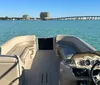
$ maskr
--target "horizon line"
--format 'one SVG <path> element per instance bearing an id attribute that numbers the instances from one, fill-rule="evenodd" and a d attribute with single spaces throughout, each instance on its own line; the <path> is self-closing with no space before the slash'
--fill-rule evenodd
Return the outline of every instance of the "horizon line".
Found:
<path id="1" fill-rule="evenodd" d="M 85 16 L 87 15 L 81 15 L 83 16 L 79 15 L 77 16 L 65 16 L 67 17 L 63 16 L 61 17 L 62 16 L 58 17 L 50 17 L 53 18 L 61 18 L 74 17 L 100 17 L 100 14 L 99 16 L 97 15 L 98 16 L 94 15 L 89 15 Z M 24 16 L 22 15 L 21 17 L 19 16 L 20 17 L 16 16 L 0 16 L 0 18 L 8 17 L 9 18 L 22 18 Z M 39 17 L 31 17 L 30 15 L 30 18 L 41 18 Z M 29 16 L 29 15 L 28 14 L 28 16 Z"/>

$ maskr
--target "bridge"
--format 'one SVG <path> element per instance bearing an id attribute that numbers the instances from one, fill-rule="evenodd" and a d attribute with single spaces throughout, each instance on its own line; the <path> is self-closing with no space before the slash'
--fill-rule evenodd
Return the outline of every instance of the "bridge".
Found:
<path id="1" fill-rule="evenodd" d="M 55 18 L 51 18 L 51 20 L 100 20 L 100 16 L 72 16 L 70 17 L 63 17 Z"/>

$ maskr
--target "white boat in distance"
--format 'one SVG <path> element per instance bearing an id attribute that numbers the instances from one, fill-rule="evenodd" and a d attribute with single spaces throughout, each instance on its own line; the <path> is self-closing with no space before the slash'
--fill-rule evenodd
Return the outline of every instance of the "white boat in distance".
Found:
<path id="1" fill-rule="evenodd" d="M 1 48 L 0 53 L 1 51 L 0 60 L 0 85 L 99 85 L 100 78 L 99 73 L 100 69 L 99 62 L 100 59 L 99 52 L 96 52 L 96 49 L 91 46 L 82 40 L 78 38 L 73 36 L 61 35 L 57 35 L 56 37 L 44 38 L 38 38 L 34 35 L 27 35 L 25 36 L 19 36 L 11 39 L 6 42 L 0 46 Z"/>

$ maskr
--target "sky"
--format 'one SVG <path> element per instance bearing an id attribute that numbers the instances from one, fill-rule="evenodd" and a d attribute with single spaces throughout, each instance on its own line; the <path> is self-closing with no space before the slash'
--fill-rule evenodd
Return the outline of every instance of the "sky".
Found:
<path id="1" fill-rule="evenodd" d="M 22 17 L 22 15 L 27 14 L 34 18 L 39 17 L 40 12 L 46 12 L 44 11 L 50 12 L 50 16 L 53 17 L 61 17 L 76 16 L 100 16 L 100 0 L 0 0 L 0 17 L 8 16 L 9 17 Z"/>

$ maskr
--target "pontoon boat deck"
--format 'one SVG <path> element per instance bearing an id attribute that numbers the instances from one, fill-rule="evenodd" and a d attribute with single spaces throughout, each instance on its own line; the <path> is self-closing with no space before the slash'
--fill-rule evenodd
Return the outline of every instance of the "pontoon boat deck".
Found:
<path id="1" fill-rule="evenodd" d="M 78 38 L 73 36 L 57 35 L 56 37 L 46 38 L 38 38 L 34 35 L 29 35 L 25 36 L 20 36 L 13 38 L 1 45 L 0 65 L 0 85 L 91 85 L 91 80 L 89 76 L 90 68 L 92 68 L 92 66 L 86 64 L 91 64 L 84 61 L 87 60 L 89 60 L 89 62 L 92 62 L 92 60 L 98 60 L 100 59 L 97 55 L 93 55 L 96 57 L 92 57 L 92 58 L 84 52 L 91 52 L 91 53 L 96 51 L 97 50 L 82 40 Z M 72 56 L 77 53 L 85 53 L 85 57 L 81 55 L 77 59 L 77 57 L 72 58 Z M 83 64 L 81 66 L 80 61 L 84 60 Z M 74 60 L 73 63 L 71 61 L 70 63 L 71 59 Z M 100 67 L 99 69 L 100 65 L 97 69 L 99 71 Z M 87 83 L 87 81 L 90 81 L 90 83 Z M 84 74 L 88 73 L 87 74 L 87 75 Z M 88 72 L 87 70 L 88 68 Z"/>

